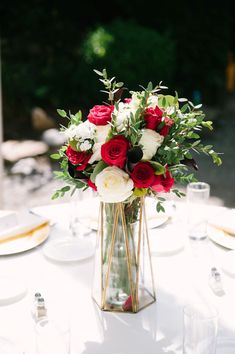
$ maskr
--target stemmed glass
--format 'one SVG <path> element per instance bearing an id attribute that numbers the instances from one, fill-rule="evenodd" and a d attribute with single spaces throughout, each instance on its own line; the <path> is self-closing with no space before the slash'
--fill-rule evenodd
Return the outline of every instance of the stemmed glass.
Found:
<path id="1" fill-rule="evenodd" d="M 77 190 L 71 199 L 68 210 L 69 214 L 69 230 L 65 232 L 65 236 L 52 241 L 46 244 L 44 248 L 44 252 L 45 256 L 51 259 L 58 261 L 63 261 L 67 262 L 83 260 L 89 258 L 93 255 L 95 250 L 95 246 L 94 237 L 92 237 L 92 229 L 89 224 L 89 217 L 88 219 L 89 211 L 85 210 L 87 218 L 85 219 L 83 218 L 84 214 L 84 208 L 88 207 L 83 202 L 88 201 L 92 206 L 93 200 L 93 196 L 89 190 L 83 191 Z"/>

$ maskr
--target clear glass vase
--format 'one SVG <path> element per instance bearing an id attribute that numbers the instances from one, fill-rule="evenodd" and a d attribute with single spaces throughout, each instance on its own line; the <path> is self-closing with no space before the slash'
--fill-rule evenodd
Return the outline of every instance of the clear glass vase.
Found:
<path id="1" fill-rule="evenodd" d="M 99 225 L 95 258 L 93 294 L 93 298 L 102 310 L 110 311 L 129 312 L 136 312 L 155 301 L 155 294 L 152 268 L 145 209 L 144 198 L 137 198 L 130 203 L 100 203 Z"/>

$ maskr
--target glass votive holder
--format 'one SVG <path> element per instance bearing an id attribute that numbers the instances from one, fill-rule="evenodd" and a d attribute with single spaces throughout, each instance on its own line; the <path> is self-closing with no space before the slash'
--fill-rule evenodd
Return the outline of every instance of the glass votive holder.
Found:
<path id="1" fill-rule="evenodd" d="M 187 185 L 187 225 L 188 235 L 190 239 L 197 240 L 204 240 L 207 236 L 207 228 L 208 218 L 207 207 L 208 201 L 210 194 L 210 188 L 209 184 L 202 182 L 192 182 Z"/>
<path id="2" fill-rule="evenodd" d="M 183 313 L 184 328 L 183 331 L 183 354 L 215 354 L 216 352 L 217 326 L 218 328 L 218 315 L 216 309 L 208 305 L 204 304 L 198 304 L 196 305 L 189 305 L 185 306 Z"/>
<path id="3" fill-rule="evenodd" d="M 65 319 L 61 318 L 62 319 L 56 318 L 50 318 L 45 317 L 38 321 L 35 327 L 36 337 L 36 353 L 39 354 L 51 353 L 62 354 L 70 354 L 70 328 L 69 324 Z"/>

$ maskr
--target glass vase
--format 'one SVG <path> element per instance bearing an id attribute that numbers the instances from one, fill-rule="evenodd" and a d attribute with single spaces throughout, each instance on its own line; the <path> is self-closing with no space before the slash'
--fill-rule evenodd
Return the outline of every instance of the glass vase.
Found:
<path id="1" fill-rule="evenodd" d="M 93 297 L 95 301 L 101 309 L 107 311 L 130 312 L 137 312 L 141 309 L 154 302 L 156 298 L 155 293 L 148 235 L 148 231 L 146 219 L 145 204 L 144 198 L 135 198 L 132 202 L 126 203 L 100 203 L 99 222 L 95 259 L 93 293 Z"/>

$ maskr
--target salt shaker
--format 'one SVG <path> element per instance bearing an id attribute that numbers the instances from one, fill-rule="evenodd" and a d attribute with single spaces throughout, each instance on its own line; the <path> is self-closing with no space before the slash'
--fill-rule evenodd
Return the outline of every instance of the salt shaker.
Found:
<path id="1" fill-rule="evenodd" d="M 39 298 L 38 299 L 36 311 L 36 320 L 40 320 L 42 318 L 47 316 L 47 310 L 45 306 L 45 303 L 44 298 L 41 297 Z"/>

